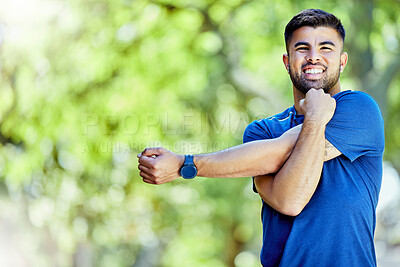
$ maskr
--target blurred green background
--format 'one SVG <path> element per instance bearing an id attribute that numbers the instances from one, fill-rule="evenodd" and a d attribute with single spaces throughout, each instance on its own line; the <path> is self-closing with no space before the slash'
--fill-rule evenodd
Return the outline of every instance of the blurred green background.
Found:
<path id="1" fill-rule="evenodd" d="M 400 243 L 400 181 L 398 175 L 400 168 L 400 2 L 396 0 L 303 1 L 287 0 L 156 1 L 134 0 L 1 0 L 0 8 L 0 266 L 174 266 L 230 266 L 247 267 L 260 266 L 258 257 L 261 246 L 260 198 L 252 191 L 250 178 L 230 179 L 214 179 L 198 178 L 192 181 L 178 181 L 158 187 L 144 184 L 138 175 L 136 154 L 148 146 L 163 146 L 180 154 L 211 152 L 239 144 L 246 125 L 253 120 L 278 113 L 292 104 L 291 82 L 282 63 L 284 27 L 293 15 L 306 8 L 321 8 L 340 17 L 347 31 L 345 50 L 349 53 L 349 63 L 341 78 L 342 88 L 366 91 L 377 100 L 385 117 L 386 129 L 385 173 L 378 211 L 376 238 L 377 251 L 380 267 L 397 263 Z"/>

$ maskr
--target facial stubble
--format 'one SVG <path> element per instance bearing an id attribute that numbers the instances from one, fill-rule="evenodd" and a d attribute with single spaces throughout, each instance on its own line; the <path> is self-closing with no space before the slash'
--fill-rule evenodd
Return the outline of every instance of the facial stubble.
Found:
<path id="1" fill-rule="evenodd" d="M 294 73 L 291 68 L 289 63 L 289 74 L 293 84 L 297 89 L 305 95 L 309 90 L 313 88 L 316 89 L 323 89 L 325 93 L 329 93 L 329 92 L 337 83 L 340 77 L 340 66 L 339 64 L 339 69 L 334 73 L 330 75 L 324 75 L 321 79 L 315 80 L 311 80 L 305 79 L 304 75 L 303 77 L 303 72 L 298 73 Z M 325 72 L 327 72 L 328 68 L 327 69 L 326 67 Z M 312 64 L 307 64 L 310 65 L 314 65 Z"/>

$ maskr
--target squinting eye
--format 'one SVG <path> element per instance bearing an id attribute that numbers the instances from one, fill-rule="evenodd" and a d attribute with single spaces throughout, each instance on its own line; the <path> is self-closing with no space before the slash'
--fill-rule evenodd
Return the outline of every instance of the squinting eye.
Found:
<path id="1" fill-rule="evenodd" d="M 295 50 L 297 51 L 304 51 L 309 49 L 306 47 L 300 47 Z"/>
<path id="2" fill-rule="evenodd" d="M 322 47 L 321 50 L 333 50 L 329 47 Z"/>

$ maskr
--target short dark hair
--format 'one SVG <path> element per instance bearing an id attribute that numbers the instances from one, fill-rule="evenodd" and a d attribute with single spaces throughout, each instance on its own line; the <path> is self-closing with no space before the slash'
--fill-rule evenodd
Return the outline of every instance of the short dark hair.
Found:
<path id="1" fill-rule="evenodd" d="M 344 44 L 345 36 L 345 30 L 341 22 L 337 17 L 332 14 L 319 9 L 307 9 L 302 11 L 293 17 L 286 26 L 284 35 L 286 47 L 287 47 L 288 43 L 291 39 L 293 35 L 294 31 L 304 26 L 309 26 L 314 28 L 321 27 L 330 27 L 334 29 L 338 32 L 342 39 Z"/>

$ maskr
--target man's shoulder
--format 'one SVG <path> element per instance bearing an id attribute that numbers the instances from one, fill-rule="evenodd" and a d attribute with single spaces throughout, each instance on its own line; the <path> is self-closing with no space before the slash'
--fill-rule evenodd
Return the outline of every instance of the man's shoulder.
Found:
<path id="1" fill-rule="evenodd" d="M 288 108 L 282 112 L 262 119 L 252 121 L 245 129 L 243 141 L 245 142 L 250 141 L 249 139 L 253 140 L 264 139 L 275 138 L 276 133 L 276 129 L 282 127 L 278 127 L 285 123 L 290 123 L 290 119 L 296 112 L 293 106 Z"/>
<path id="2" fill-rule="evenodd" d="M 345 90 L 347 91 L 343 91 L 333 96 L 333 97 L 338 103 L 341 102 L 352 101 L 356 101 L 360 103 L 372 104 L 376 104 L 376 102 L 370 95 L 366 93 L 361 91 L 351 90 Z"/>
<path id="3" fill-rule="evenodd" d="M 339 110 L 347 111 L 350 109 L 358 115 L 369 115 L 373 113 L 379 116 L 381 115 L 380 109 L 377 103 L 370 95 L 366 93 L 361 91 L 348 90 L 339 93 L 333 96 L 337 103 L 336 109 Z"/>

